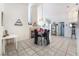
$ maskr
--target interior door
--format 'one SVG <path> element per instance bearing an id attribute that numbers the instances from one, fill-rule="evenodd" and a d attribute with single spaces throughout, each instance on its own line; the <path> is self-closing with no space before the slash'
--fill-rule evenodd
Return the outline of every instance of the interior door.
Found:
<path id="1" fill-rule="evenodd" d="M 53 35 L 57 35 L 57 26 L 54 22 L 54 24 L 52 24 L 51 29 L 51 34 Z"/>
<path id="2" fill-rule="evenodd" d="M 60 22 L 60 36 L 64 36 L 64 22 Z"/>

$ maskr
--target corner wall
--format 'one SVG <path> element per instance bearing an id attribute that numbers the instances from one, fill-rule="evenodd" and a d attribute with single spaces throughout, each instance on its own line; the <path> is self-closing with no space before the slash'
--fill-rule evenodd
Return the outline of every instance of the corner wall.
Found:
<path id="1" fill-rule="evenodd" d="M 4 28 L 8 30 L 9 34 L 16 34 L 17 35 L 17 39 L 18 41 L 22 40 L 29 39 L 29 32 L 28 19 L 28 5 L 24 3 L 10 3 L 12 4 L 8 3 L 10 4 L 6 3 L 4 9 Z M 23 25 L 24 26 L 15 26 L 14 24 L 16 23 L 17 19 L 20 19 Z"/>

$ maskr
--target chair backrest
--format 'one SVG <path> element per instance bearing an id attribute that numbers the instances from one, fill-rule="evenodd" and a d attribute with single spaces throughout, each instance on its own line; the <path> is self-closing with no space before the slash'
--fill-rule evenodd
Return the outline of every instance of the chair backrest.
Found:
<path id="1" fill-rule="evenodd" d="M 45 29 L 45 34 L 48 35 L 49 35 L 49 30 Z"/>
<path id="2" fill-rule="evenodd" d="M 35 35 L 39 34 L 38 33 L 36 28 L 34 31 Z"/>

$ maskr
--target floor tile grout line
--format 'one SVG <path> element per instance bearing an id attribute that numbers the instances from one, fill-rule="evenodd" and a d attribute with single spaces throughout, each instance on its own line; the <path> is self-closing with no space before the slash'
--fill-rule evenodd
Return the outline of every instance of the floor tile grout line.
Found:
<path id="1" fill-rule="evenodd" d="M 31 46 L 26 43 L 30 49 L 31 48 L 36 54 L 37 52 L 38 51 L 36 51 L 30 47 Z M 38 55 L 39 54 L 37 54 L 37 55 Z"/>
<path id="2" fill-rule="evenodd" d="M 24 44 L 28 45 L 28 47 L 34 51 L 35 53 L 34 54 L 37 52 L 33 50 L 27 43 Z M 23 48 L 24 50 L 26 49 L 24 48 Z"/>
<path id="3" fill-rule="evenodd" d="M 66 57 L 67 54 L 70 42 L 69 40 L 68 44 L 65 55 Z"/>
<path id="4" fill-rule="evenodd" d="M 59 50 L 61 51 L 61 50 L 57 48 L 56 50 Z M 54 53 L 56 54 L 57 52 L 57 51 Z M 62 51 L 62 52 L 63 52 L 64 51 Z"/>

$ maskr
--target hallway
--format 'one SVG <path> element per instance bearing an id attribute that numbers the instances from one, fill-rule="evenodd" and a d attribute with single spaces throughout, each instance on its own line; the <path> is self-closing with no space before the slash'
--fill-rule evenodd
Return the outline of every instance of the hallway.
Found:
<path id="1" fill-rule="evenodd" d="M 46 46 L 42 45 L 44 46 L 39 45 L 35 45 L 33 39 L 19 41 L 18 44 L 18 48 L 16 51 L 15 46 L 12 45 L 14 44 L 11 44 L 7 45 L 6 52 L 5 56 L 6 55 L 11 56 L 77 56 L 77 52 L 76 48 L 77 50 L 76 41 L 75 39 L 66 38 L 62 37 L 52 36 L 52 39 L 50 41 L 50 45 Z"/>

